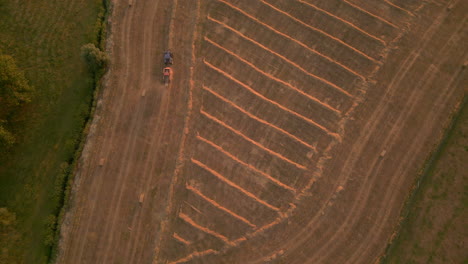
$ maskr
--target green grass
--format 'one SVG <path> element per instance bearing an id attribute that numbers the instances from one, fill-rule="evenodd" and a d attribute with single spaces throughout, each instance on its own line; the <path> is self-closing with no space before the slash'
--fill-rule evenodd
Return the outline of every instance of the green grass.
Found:
<path id="1" fill-rule="evenodd" d="M 17 64 L 25 73 L 27 78 L 36 91 L 33 102 L 27 109 L 27 115 L 17 132 L 21 135 L 20 142 L 11 153 L 0 153 L 0 207 L 6 207 L 17 215 L 16 233 L 11 231 L 7 236 L 0 237 L 0 245 L 3 250 L 8 249 L 8 254 L 0 252 L 0 262 L 9 263 L 45 263 L 49 261 L 51 250 L 50 245 L 56 241 L 50 231 L 56 227 L 52 218 L 57 217 L 63 203 L 63 190 L 70 166 L 81 138 L 82 129 L 88 117 L 95 84 L 94 78 L 87 70 L 80 57 L 80 47 L 85 43 L 98 41 L 98 17 L 103 5 L 102 0 L 26 0 L 12 1 L 0 0 L 0 49 L 2 53 L 13 56 Z"/>
<path id="2" fill-rule="evenodd" d="M 468 253 L 464 244 L 468 235 L 468 229 L 465 224 L 468 217 L 468 172 L 467 168 L 468 160 L 468 109 L 467 98 L 465 98 L 463 105 L 454 118 L 454 122 L 445 139 L 428 164 L 419 184 L 410 198 L 404 211 L 405 217 L 401 224 L 398 235 L 390 245 L 385 255 L 380 264 L 413 263 L 468 263 Z"/>

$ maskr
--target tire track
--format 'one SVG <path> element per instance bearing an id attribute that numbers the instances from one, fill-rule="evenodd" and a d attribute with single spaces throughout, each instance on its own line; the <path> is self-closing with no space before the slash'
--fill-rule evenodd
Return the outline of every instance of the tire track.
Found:
<path id="1" fill-rule="evenodd" d="M 115 254 L 115 250 L 111 250 L 113 245 L 118 248 L 119 244 L 118 243 L 114 243 L 115 239 L 116 230 L 122 230 L 122 222 L 120 224 L 121 210 L 124 206 L 122 203 L 122 198 L 125 192 L 129 189 L 126 185 L 131 182 L 130 178 L 135 177 L 134 175 L 138 175 L 139 178 L 143 178 L 146 165 L 143 169 L 143 173 L 139 176 L 140 167 L 134 168 L 138 164 L 128 162 L 124 168 L 123 166 L 123 178 L 117 188 L 118 191 L 117 202 L 114 202 L 115 197 L 113 197 L 112 204 L 115 204 L 115 209 L 111 211 L 114 213 L 110 218 L 111 222 L 109 229 L 104 231 L 104 233 L 110 233 L 106 248 L 103 252 L 103 256 L 110 256 L 103 259 L 109 259 L 108 263 L 114 263 Z M 141 64 L 143 70 L 139 71 L 139 79 L 142 79 L 140 90 L 144 90 L 148 87 L 151 87 L 151 78 L 147 75 L 152 72 L 144 69 L 152 69 L 150 61 L 153 56 L 151 56 L 150 48 L 152 41 L 152 28 L 148 27 L 140 27 L 136 23 L 135 28 L 142 28 L 143 34 L 143 41 L 140 45 L 142 46 L 142 53 Z M 133 153 L 146 152 L 148 148 L 156 148 L 151 144 L 147 144 L 145 149 L 142 151 L 138 151 L 140 145 L 138 144 L 139 134 L 141 131 L 137 129 L 137 125 L 132 125 L 134 132 L 127 137 L 131 139 L 127 145 L 125 161 L 129 161 Z M 143 131 L 152 131 L 149 127 L 145 127 L 146 122 L 143 117 L 145 110 L 145 106 L 149 104 L 146 102 L 142 102 L 138 108 L 133 123 L 144 126 L 140 129 Z M 153 21 L 155 16 L 159 1 L 144 2 L 143 4 L 148 3 L 153 4 L 149 7 L 143 6 L 144 11 L 138 22 L 143 21 L 142 17 L 146 17 L 146 11 L 150 14 L 150 21 Z M 117 238 L 121 238 L 121 233 L 117 234 Z M 145 96 L 145 98 L 140 101 L 149 101 Z M 131 35 L 127 35 L 127 38 L 131 39 Z M 159 109 L 160 114 L 163 109 Z M 121 253 L 125 254 L 125 250 Z M 137 215 L 134 219 L 139 217 Z"/>
<path id="2" fill-rule="evenodd" d="M 393 135 L 391 138 L 387 137 L 381 145 L 389 149 L 397 143 L 401 134 L 400 132 L 407 120 L 415 110 L 416 106 L 422 103 L 423 95 L 431 88 L 429 84 L 435 76 L 434 75 L 434 71 L 438 68 L 432 66 L 432 63 L 419 81 L 423 83 L 424 88 L 419 89 L 419 84 L 408 97 L 408 99 L 403 111 L 388 134 Z M 361 193 L 358 197 L 358 201 L 354 205 L 349 211 L 353 213 L 348 216 L 345 221 L 346 226 L 353 226 L 359 219 L 354 215 L 362 215 L 361 212 L 365 209 L 367 197 L 368 197 L 372 187 L 378 179 L 376 178 L 367 183 L 364 183 L 364 193 Z M 374 162 L 365 178 L 366 182 L 370 177 L 373 171 L 377 172 L 382 165 L 382 163 L 377 164 L 378 162 L 378 157 Z M 446 51 L 445 49 L 453 36 L 457 34 L 459 30 L 464 24 L 462 23 L 460 28 L 456 29 L 444 46 L 440 49 L 440 55 L 436 57 L 444 57 Z M 406 150 L 405 159 L 400 159 L 404 161 L 409 159 L 410 154 L 416 153 L 410 151 L 417 147 L 413 141 L 412 148 Z M 345 226 L 344 224 L 330 239 L 330 241 L 334 241 L 338 235 L 342 237 L 345 235 L 339 233 L 344 230 Z M 320 256 L 322 259 L 314 260 L 319 262 L 323 259 L 325 254 L 318 251 L 316 255 Z M 443 26 L 440 22 L 440 27 L 436 28 L 433 35 L 426 41 L 431 42 L 432 38 L 435 34 L 436 30 Z M 441 14 L 446 16 L 443 18 L 438 21 L 443 21 L 447 15 L 443 9 Z M 334 245 L 327 248 L 329 251 L 333 247 L 338 248 L 336 242 Z M 423 137 L 422 134 L 418 138 L 415 142 L 420 142 Z M 426 135 L 432 132 L 421 129 L 421 134 L 422 133 L 426 131 Z M 391 181 L 394 182 L 401 178 L 401 174 L 400 177 L 396 177 Z M 388 214 L 388 209 L 382 214 Z M 325 249 L 330 242 L 323 246 Z M 438 102 L 444 97 L 439 97 Z M 445 88 L 449 89 L 451 87 L 448 86 Z M 346 229 L 349 234 L 350 230 Z M 399 168 L 402 166 L 400 163 Z M 389 186 L 393 186 L 390 183 Z"/>
<path id="3" fill-rule="evenodd" d="M 156 163 L 155 159 L 157 159 L 160 151 L 161 142 L 164 136 L 167 135 L 167 129 L 171 129 L 167 126 L 167 122 L 169 113 L 169 109 L 171 105 L 171 98 L 175 98 L 176 91 L 173 88 L 173 82 L 167 87 L 163 87 L 163 97 L 161 101 L 161 105 L 160 112 L 157 118 L 157 123 L 155 126 L 155 130 L 159 130 L 156 137 L 152 137 L 149 146 L 153 146 L 148 156 L 149 156 L 147 164 L 142 171 L 144 171 L 143 176 L 148 175 L 142 179 L 143 185 L 138 189 L 143 189 L 143 193 L 148 194 L 151 188 L 150 184 L 152 179 L 152 174 L 153 168 Z M 142 240 L 140 238 L 145 231 L 142 227 L 144 219 L 143 216 L 139 218 L 135 217 L 130 226 L 135 226 L 135 222 L 138 220 L 134 237 L 133 242 L 128 244 L 130 247 L 129 255 L 125 259 L 131 258 L 128 263 L 141 263 L 141 256 L 135 261 L 138 243 Z M 141 213 L 152 211 L 152 208 L 142 206 Z M 172 2 L 172 9 L 176 10 L 176 2 Z M 146 67 L 151 67 L 151 63 L 149 61 Z M 171 33 L 167 42 L 170 43 Z M 174 18 L 171 14 L 171 23 Z M 168 47 L 173 47 L 169 44 L 167 44 Z M 154 21 L 154 15 L 151 20 Z M 154 10 L 158 10 L 157 6 Z M 155 157 L 152 160 L 151 157 Z M 170 94 L 167 93 L 168 90 Z M 149 173 L 145 172 L 149 171 Z"/>
<path id="4" fill-rule="evenodd" d="M 107 160 L 114 145 L 112 141 L 116 132 L 115 127 L 124 107 L 123 107 L 128 90 L 119 91 L 118 89 L 105 89 L 103 92 L 103 104 L 107 104 L 104 99 L 108 99 L 107 102 L 112 102 L 119 99 L 117 104 L 114 104 L 120 108 L 114 111 L 109 110 L 114 105 L 102 105 L 103 109 L 97 115 L 107 113 L 112 113 L 108 120 L 96 120 L 96 125 L 99 124 L 103 128 L 96 132 L 96 137 L 91 139 L 86 143 L 92 152 L 87 155 L 82 162 L 81 174 L 84 174 L 77 184 L 73 187 L 77 187 L 75 192 L 82 193 L 86 192 L 86 189 L 79 190 L 87 186 L 91 186 L 86 195 L 79 196 L 75 194 L 79 200 L 76 203 L 76 208 L 77 214 L 73 220 L 74 223 L 69 235 L 77 234 L 76 245 L 71 240 L 69 248 L 71 257 L 67 258 L 68 254 L 64 253 L 64 258 L 78 263 L 82 256 L 89 231 L 91 223 L 91 219 L 96 214 L 97 198 L 89 199 L 89 196 L 97 195 L 97 191 L 101 188 L 104 179 L 101 177 L 91 178 L 93 167 L 97 167 L 96 161 L 92 162 L 91 157 L 100 154 L 98 158 L 103 157 Z M 130 50 L 128 41 L 123 41 L 122 37 L 130 32 L 131 21 L 134 19 L 134 12 L 130 12 L 123 19 L 122 35 L 116 35 L 123 44 L 120 52 L 124 55 L 118 58 L 124 60 L 124 64 L 117 66 L 125 69 L 125 73 L 122 78 L 122 82 L 127 88 L 129 83 L 128 77 L 131 66 L 129 61 L 125 59 Z M 85 217 L 85 223 L 81 222 L 85 208 L 77 206 L 89 204 L 87 212 L 91 212 L 89 216 Z M 106 78 L 108 81 L 106 85 L 108 88 L 111 84 L 109 79 L 113 74 L 115 68 L 111 68 Z M 111 131 L 111 135 L 107 138 L 102 135 L 103 131 Z M 115 7 L 113 16 L 116 15 L 117 4 L 113 3 Z M 98 137 L 105 137 L 100 145 Z M 85 182 L 95 180 L 94 184 L 85 184 Z M 114 47 L 112 53 L 117 52 Z M 67 244 L 63 245 L 67 250 Z M 84 185 L 80 189 L 79 185 Z M 106 164 L 103 168 L 107 168 Z M 89 200 L 93 202 L 86 202 Z"/>
<path id="5" fill-rule="evenodd" d="M 393 208 L 388 208 L 375 222 L 380 224 L 373 226 L 369 233 L 374 235 L 373 240 L 379 234 L 381 234 L 386 224 L 385 220 L 389 221 L 388 220 L 391 212 Z M 361 244 L 361 245 L 349 259 L 351 263 L 359 263 L 359 258 L 361 258 L 365 253 L 372 252 L 372 240 Z M 406 162 L 405 166 L 399 165 L 396 175 L 402 175 L 412 165 L 411 161 L 415 158 L 408 154 L 412 151 L 408 151 L 408 153 L 405 157 Z M 390 191 L 386 195 L 382 202 L 392 205 L 397 198 L 399 193 Z M 447 105 L 446 103 L 451 99 L 456 90 L 452 90 L 446 97 L 441 96 L 434 105 L 440 104 Z M 426 137 L 418 137 L 412 144 L 411 150 L 421 146 L 425 142 Z M 401 176 L 395 178 L 388 186 L 401 186 L 401 184 L 405 179 Z M 435 123 L 426 122 L 424 127 L 420 130 L 425 131 L 431 131 L 436 127 Z M 436 108 L 431 108 L 431 114 L 426 117 L 433 117 L 437 115 Z M 441 100 L 445 98 L 447 100 Z M 427 121 L 430 118 L 426 118 Z"/>
<path id="6" fill-rule="evenodd" d="M 190 123 L 192 115 L 193 105 L 193 91 L 195 83 L 194 78 L 194 69 L 196 62 L 196 54 L 195 56 L 196 48 L 195 43 L 197 38 L 198 26 L 197 26 L 200 16 L 200 0 L 196 0 L 196 14 L 194 18 L 192 18 L 193 31 L 191 43 L 190 73 L 187 103 L 187 112 L 184 119 L 184 124 L 183 133 L 180 144 L 178 148 L 177 160 L 170 184 L 165 207 L 166 218 L 161 222 L 160 229 L 160 235 L 155 245 L 153 263 L 158 264 L 160 257 L 161 259 L 160 252 L 164 238 L 170 239 L 168 234 L 171 232 L 169 227 L 171 219 L 170 216 L 174 209 L 173 201 L 175 193 L 176 185 L 180 180 L 180 174 L 184 167 L 186 160 L 185 153 L 185 149 L 190 127 Z"/>
<path id="7" fill-rule="evenodd" d="M 420 148 L 433 130 L 436 127 L 437 123 L 427 121 L 430 120 L 439 120 L 435 118 L 438 114 L 440 108 L 432 107 L 429 113 L 424 118 L 424 124 L 420 131 L 427 132 L 423 135 L 419 134 L 415 141 L 413 141 L 405 156 L 402 160 L 406 162 L 399 165 L 394 175 L 399 175 L 399 177 L 393 177 L 393 179 L 388 186 L 402 186 L 401 182 L 405 180 L 403 176 L 405 171 L 407 171 L 415 159 L 415 155 L 409 155 L 412 153 L 416 153 L 416 151 L 410 151 L 419 147 Z M 452 99 L 457 90 L 452 88 L 452 84 L 457 81 L 458 77 L 462 74 L 463 69 L 454 73 L 454 76 L 441 92 L 439 98 L 432 104 L 435 106 L 448 106 L 447 102 Z M 386 222 L 384 220 L 389 220 L 389 215 L 393 208 L 388 208 L 374 221 L 381 224 L 374 225 L 368 234 L 380 234 Z M 350 256 L 349 260 L 352 262 L 357 258 L 369 251 L 369 248 L 372 243 L 361 243 L 361 244 L 354 254 Z M 433 79 L 436 73 L 432 71 L 438 71 L 440 65 L 448 61 L 448 59 L 452 57 L 447 57 L 444 55 L 438 56 L 447 59 L 437 64 L 439 64 L 436 68 L 430 67 L 429 72 L 434 75 L 429 77 L 426 82 L 429 91 L 430 87 L 430 83 Z M 398 198 L 394 192 L 390 189 L 387 193 L 382 201 L 390 205 L 400 205 L 393 202 L 391 202 Z M 366 247 L 367 251 L 363 250 L 362 247 Z M 451 49 L 447 50 L 447 54 Z M 464 22 L 460 25 L 463 26 Z M 441 50 L 445 50 L 443 47 Z M 447 43 L 451 41 L 450 39 Z"/>
<path id="8" fill-rule="evenodd" d="M 125 84 L 123 93 L 116 97 L 120 98 L 118 114 L 113 117 L 110 129 L 106 129 L 102 131 L 110 130 L 111 132 L 108 143 L 103 145 L 105 150 L 102 152 L 108 157 L 116 153 L 112 151 L 112 148 L 105 148 L 108 145 L 113 147 L 119 131 L 119 127 L 123 125 L 121 122 L 123 113 L 129 108 L 126 104 L 131 104 L 131 94 L 132 86 L 135 82 L 130 77 L 130 69 L 139 69 L 138 64 L 133 67 L 131 66 L 132 62 L 131 58 L 136 56 L 126 56 L 124 54 L 123 58 L 129 58 L 126 63 L 126 68 L 127 72 L 123 78 Z M 100 200 L 98 190 L 103 190 L 106 183 L 104 176 L 100 176 L 98 184 L 92 184 L 97 186 L 95 193 L 94 200 Z M 125 153 L 128 153 L 128 150 L 132 141 L 130 139 L 125 146 L 123 151 L 124 155 L 119 157 L 120 160 L 126 160 L 126 156 Z M 98 208 L 93 207 L 90 219 L 100 218 L 96 215 L 102 215 Z M 127 32 L 132 32 L 131 29 L 135 19 L 138 19 L 132 16 L 126 28 Z M 130 47 L 130 40 L 121 42 L 126 44 L 124 47 L 128 53 L 133 53 Z M 134 118 L 129 127 L 133 128 L 130 133 L 133 135 L 135 134 L 135 126 L 137 118 Z M 117 178 L 115 182 L 119 182 L 122 176 L 122 169 L 117 168 Z M 107 223 L 104 227 L 104 231 L 101 236 L 103 236 L 100 240 L 105 240 L 108 234 L 107 229 Z M 115 191 L 111 198 L 109 211 L 113 213 L 113 202 L 115 198 Z M 85 234 L 89 233 L 90 225 L 93 224 L 94 228 L 96 227 L 96 222 L 93 223 L 89 219 L 88 225 L 85 231 Z M 97 258 L 99 262 L 101 254 L 103 251 L 99 250 Z M 104 171 L 101 175 L 109 174 L 109 171 Z M 83 251 L 85 246 L 81 246 Z M 126 33 L 123 37 L 130 33 Z M 119 187 L 117 185 L 114 190 Z M 108 216 L 106 213 L 104 217 Z M 139 117 L 139 114 L 135 115 Z M 84 244 L 87 241 L 83 241 Z M 133 138 L 132 136 L 128 138 Z"/>
<path id="9" fill-rule="evenodd" d="M 423 76 L 422 80 L 427 88 L 411 95 L 408 100 L 409 104 L 406 105 L 403 113 L 408 113 L 404 117 L 402 114 L 388 135 L 396 135 L 390 139 L 390 142 L 385 141 L 382 145 L 389 149 L 396 145 L 403 135 L 399 132 L 403 129 L 403 124 L 407 122 L 408 118 L 411 118 L 411 114 L 417 111 L 416 106 L 424 102 L 422 100 L 424 94 L 430 89 L 430 85 L 426 85 L 433 80 L 430 75 L 434 73 L 429 69 L 428 74 Z M 399 186 L 394 184 L 404 180 L 404 176 L 403 172 L 407 170 L 416 156 L 417 148 L 421 148 L 423 142 L 432 131 L 424 127 L 432 127 L 436 126 L 433 122 L 425 122 L 425 126 L 421 128 L 421 132 L 406 151 L 406 153 L 401 159 L 403 162 L 399 164 L 394 175 L 400 175 L 392 178 L 388 186 Z M 372 188 L 379 179 L 376 177 L 369 182 L 365 184 L 364 191 L 358 198 L 358 200 L 350 210 L 351 213 L 344 222 L 346 223 L 346 227 L 355 226 L 360 219 L 358 216 L 362 215 L 367 205 Z M 351 264 L 355 260 L 356 256 L 360 256 L 368 252 L 361 249 L 365 246 L 369 247 L 378 237 L 378 231 L 374 230 L 377 228 L 374 224 L 367 234 L 372 234 L 369 241 L 361 241 L 360 245 L 355 249 L 355 253 L 348 256 L 348 260 Z M 344 246 L 335 243 L 329 246 L 326 250 L 329 254 L 322 252 L 317 252 L 318 259 L 311 260 L 315 263 L 322 263 L 328 257 L 330 257 L 330 252 Z M 376 175 L 381 169 L 384 164 L 378 162 L 377 158 L 366 176 L 366 181 L 370 176 L 374 171 Z M 349 228 L 345 229 L 343 224 L 343 228 L 337 231 L 330 241 L 337 241 L 337 236 L 344 237 L 353 231 Z M 386 220 L 393 207 L 387 207 L 377 218 L 376 223 L 382 223 L 382 218 Z M 382 202 L 388 205 L 392 205 L 388 198 L 391 192 L 387 192 Z M 450 97 L 447 98 L 440 96 L 434 105 L 439 105 L 442 99 L 450 100 Z M 425 121 L 432 115 L 426 115 Z M 435 111 L 432 108 L 432 113 Z M 397 127 L 401 129 L 396 130 Z M 425 135 L 421 133 L 426 132 Z M 446 88 L 450 88 L 448 85 Z"/>
<path id="10" fill-rule="evenodd" d="M 109 113 L 109 120 L 101 120 L 97 135 L 104 140 L 92 139 L 86 145 L 94 145 L 88 157 L 83 158 L 82 171 L 87 173 L 75 185 L 82 188 L 73 209 L 78 217 L 74 219 L 68 245 L 79 244 L 78 248 L 70 247 L 65 252 L 72 256 L 71 260 L 77 263 L 113 263 L 117 260 L 127 263 L 142 263 L 147 254 L 140 253 L 144 241 L 148 240 L 148 227 L 156 225 L 145 220 L 152 215 L 151 203 L 143 203 L 131 220 L 124 218 L 125 203 L 137 192 L 148 194 L 156 177 L 153 172 L 160 157 L 169 147 L 159 147 L 165 136 L 174 131 L 168 122 L 171 103 L 187 94 L 171 89 L 160 97 L 159 110 L 152 109 L 151 114 L 157 113 L 157 117 L 140 128 L 144 120 L 145 108 L 138 105 L 131 85 L 141 82 L 140 89 L 144 91 L 154 83 L 147 75 L 151 73 L 154 44 L 152 40 L 158 33 L 157 26 L 154 22 L 160 1 L 146 1 L 147 5 L 139 5 L 139 0 L 123 19 L 122 30 L 118 35 L 121 45 L 118 56 L 122 56 L 122 66 L 127 73 L 116 78 L 115 83 L 124 89 L 107 89 L 103 91 L 107 102 L 119 101 L 116 105 L 107 103 L 105 113 Z M 361 161 L 359 157 L 366 150 L 366 146 L 378 132 L 379 126 L 390 106 L 389 100 L 398 94 L 405 77 L 411 70 L 439 27 L 440 19 L 435 19 L 434 23 L 426 28 L 425 38 L 404 61 L 401 69 L 392 76 L 384 94 L 379 97 L 380 103 L 362 128 L 367 133 L 362 135 L 351 145 L 351 155 L 345 157 L 341 175 L 335 185 L 344 185 L 352 175 L 350 168 L 355 168 Z M 166 239 L 176 239 L 171 231 L 173 216 L 178 206 L 178 190 L 186 163 L 186 149 L 192 140 L 192 95 L 195 82 L 194 69 L 196 64 L 195 45 L 197 38 L 197 23 L 193 23 L 191 64 L 182 67 L 190 67 L 190 74 L 187 112 L 184 118 L 184 129 L 178 149 L 177 159 L 166 199 L 162 202 L 166 215 L 155 238 L 153 263 L 161 263 L 160 249 L 168 244 Z M 339 230 L 325 229 L 308 259 L 313 263 L 329 261 L 331 254 L 340 249 L 349 250 L 350 246 L 344 238 L 353 235 L 348 227 L 357 226 L 372 192 L 372 188 L 379 179 L 371 176 L 384 167 L 376 158 L 363 178 L 363 184 L 355 194 L 356 200 L 349 211 L 344 214 L 343 225 L 336 224 Z M 422 84 L 423 89 L 413 89 L 402 102 L 403 110 L 393 125 L 392 130 L 383 136 L 385 148 L 390 148 L 402 140 L 402 126 L 422 103 L 422 96 L 429 88 Z M 311 218 L 297 234 L 281 245 L 282 249 L 269 254 L 270 258 L 293 259 L 288 257 L 310 242 L 310 238 L 321 226 L 322 222 L 318 214 Z M 359 249 L 346 256 L 350 263 L 366 258 L 385 227 L 385 223 L 395 206 L 381 210 L 377 216 L 377 225 L 373 225 L 367 237 L 361 240 L 367 244 L 358 245 Z M 412 143 L 396 170 L 401 176 L 389 179 L 390 185 L 396 184 L 400 186 L 404 179 L 401 172 L 406 171 L 411 162 L 412 155 L 431 133 L 434 123 L 426 122 L 422 128 L 428 131 Z M 219 252 L 212 249 L 200 252 L 196 250 L 175 262 L 200 262 L 215 256 L 226 261 L 224 255 L 230 247 L 229 245 Z M 124 146 L 122 153 L 112 162 L 117 168 L 117 179 L 113 177 L 110 163 L 99 169 L 97 160 L 102 156 L 111 157 L 119 146 Z M 283 218 L 279 218 L 269 225 L 243 239 L 250 240 L 270 227 L 287 219 L 304 194 L 302 191 Z M 136 109 L 131 114 L 129 134 L 125 136 L 126 143 L 118 142 L 120 129 L 128 125 L 121 116 L 127 109 Z M 173 42 L 174 24 L 187 22 L 190 18 L 184 17 L 174 21 L 176 7 L 172 9 L 168 44 Z M 385 192 L 380 204 L 398 199 L 397 192 L 390 190 Z M 137 44 L 143 48 L 135 51 L 132 46 L 132 34 L 142 34 L 144 41 Z M 128 222 L 134 228 L 129 241 L 124 241 L 122 232 Z M 447 96 L 438 98 L 433 104 L 444 104 L 452 95 L 446 87 L 444 91 Z M 152 133 L 149 143 L 139 144 L 141 130 L 145 135 Z M 334 193 L 321 199 L 324 203 L 320 211 L 325 211 Z M 96 230 L 102 237 L 95 242 L 89 238 Z M 425 118 L 429 120 L 438 111 L 433 108 Z M 130 160 L 133 156 L 146 155 L 136 162 Z M 165 167 L 170 163 L 164 158 L 158 165 Z M 200 1 L 196 0 L 198 20 L 200 16 Z M 135 181 L 130 172 L 142 172 Z M 104 226 L 103 230 L 99 230 L 104 219 L 110 219 Z M 150 26 L 145 22 L 149 16 L 154 24 Z M 111 196 L 110 201 L 100 201 L 100 198 Z M 183 46 L 188 42 L 190 36 L 184 36 Z M 432 80 L 423 77 L 419 81 L 427 83 Z M 105 184 L 110 178 L 113 182 L 110 188 Z M 430 77 L 433 69 L 429 68 L 425 75 Z M 348 112 L 344 118 L 349 121 L 352 117 Z M 270 259 L 263 257 L 256 262 L 264 262 Z M 235 248 L 243 241 L 234 241 Z M 123 6 L 128 2 L 115 0 Z M 110 131 L 110 137 L 106 136 L 105 131 Z"/>
<path id="11" fill-rule="evenodd" d="M 418 51 L 413 52 L 413 56 L 409 56 L 404 63 L 400 71 L 395 74 L 395 77 L 388 87 L 386 92 L 381 101 L 388 102 L 388 98 L 391 98 L 398 87 L 403 78 L 410 69 L 420 55 L 420 51 L 425 49 L 426 45 L 430 43 L 430 39 L 424 42 L 418 49 Z M 388 107 L 388 103 L 380 104 L 376 110 L 363 129 L 363 131 L 368 131 L 365 136 L 362 137 L 362 142 L 368 142 L 371 136 L 378 129 L 377 125 L 380 123 L 376 121 L 383 119 Z M 349 157 L 342 170 L 343 171 L 347 171 L 348 173 L 342 175 L 339 183 L 343 184 L 349 176 L 352 170 L 345 168 L 352 168 L 358 160 L 358 158 L 367 144 L 356 144 L 351 153 L 356 153 Z M 329 245 L 333 239 L 343 234 L 339 233 L 344 229 L 344 225 L 339 230 L 334 232 L 335 236 L 324 235 L 329 243 L 321 244 L 321 249 L 326 250 Z M 439 15 L 439 19 L 436 19 L 432 25 L 427 31 L 426 34 L 434 35 L 442 19 Z M 317 228 L 308 228 L 311 226 L 317 226 L 316 224 L 318 216 L 315 216 L 300 233 L 304 233 L 306 229 L 310 233 L 314 232 Z M 296 237 L 296 239 L 291 239 L 292 243 L 287 246 L 294 248 L 303 243 L 308 239 L 303 237 L 302 238 Z M 330 198 L 324 201 L 324 205 L 320 211 L 323 211 Z M 324 253 L 319 250 L 315 254 L 317 257 Z M 355 208 L 350 208 L 349 211 L 353 213 Z M 361 194 L 360 197 L 361 197 L 368 194 Z M 348 215 L 347 219 L 353 218 Z M 357 201 L 355 205 L 356 207 L 359 203 Z M 350 225 L 347 221 L 347 226 Z"/>

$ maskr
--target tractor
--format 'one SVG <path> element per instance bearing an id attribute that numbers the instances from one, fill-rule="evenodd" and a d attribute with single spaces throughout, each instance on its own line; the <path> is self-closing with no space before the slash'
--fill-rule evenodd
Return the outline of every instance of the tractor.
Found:
<path id="1" fill-rule="evenodd" d="M 173 55 L 171 51 L 169 50 L 168 50 L 164 52 L 164 65 L 165 67 L 163 69 L 163 81 L 166 87 L 169 84 L 172 78 L 172 70 L 170 66 L 173 64 Z"/>

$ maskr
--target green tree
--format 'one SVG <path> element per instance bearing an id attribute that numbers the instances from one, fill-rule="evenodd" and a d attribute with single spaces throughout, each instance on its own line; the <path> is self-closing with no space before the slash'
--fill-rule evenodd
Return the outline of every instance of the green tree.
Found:
<path id="1" fill-rule="evenodd" d="M 7 130 L 0 124 L 0 146 L 8 147 L 13 145 L 15 142 L 15 138 L 12 133 Z"/>
<path id="2" fill-rule="evenodd" d="M 88 43 L 81 47 L 81 55 L 88 65 L 91 70 L 94 71 L 98 70 L 103 69 L 107 66 L 108 60 L 107 54 L 106 53 L 102 51 L 93 44 L 92 43 Z"/>
<path id="3" fill-rule="evenodd" d="M 16 107 L 31 101 L 32 93 L 32 89 L 29 85 L 25 77 L 23 72 L 17 67 L 12 57 L 7 55 L 0 55 L 0 113 L 10 112 L 12 107 Z"/>
<path id="4" fill-rule="evenodd" d="M 17 66 L 14 60 L 11 56 L 0 54 L 0 147 L 10 147 L 15 141 L 15 137 L 12 132 L 8 129 L 15 125 L 11 121 L 18 115 L 25 104 L 31 102 L 33 89 L 29 86 L 28 82 L 23 73 Z"/>
<path id="5" fill-rule="evenodd" d="M 8 210 L 8 209 L 3 207 L 1 208 L 0 209 L 0 230 L 4 231 L 2 230 L 15 224 L 16 220 L 16 215 Z"/>
<path id="6" fill-rule="evenodd" d="M 11 260 L 11 256 L 12 252 L 8 248 L 8 244 L 16 243 L 19 237 L 17 230 L 15 229 L 16 221 L 16 215 L 12 212 L 7 209 L 2 207 L 0 210 L 0 237 L 8 237 L 8 239 L 0 240 L 0 264 L 15 263 L 17 262 Z"/>

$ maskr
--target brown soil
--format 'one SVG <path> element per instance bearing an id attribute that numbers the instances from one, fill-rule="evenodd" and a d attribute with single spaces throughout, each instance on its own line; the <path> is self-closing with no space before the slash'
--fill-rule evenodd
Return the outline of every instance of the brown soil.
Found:
<path id="1" fill-rule="evenodd" d="M 94 124 L 96 130 L 90 135 L 74 189 L 73 205 L 64 222 L 59 263 L 374 263 L 382 254 L 398 220 L 400 210 L 418 171 L 440 137 L 449 115 L 464 93 L 463 83 L 466 73 L 461 67 L 467 60 L 466 1 L 415 1 L 399 0 L 376 2 L 360 0 L 197 0 L 151 1 L 135 0 L 131 8 L 126 1 L 115 0 L 112 20 L 112 66 Z M 174 51 L 174 79 L 168 88 L 161 83 L 162 53 L 167 47 Z"/>

